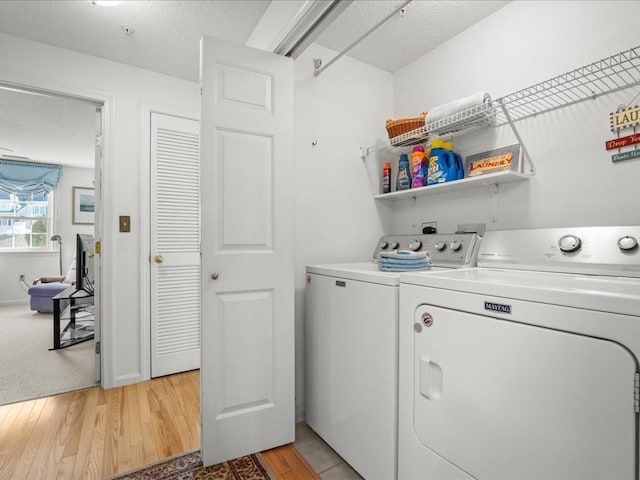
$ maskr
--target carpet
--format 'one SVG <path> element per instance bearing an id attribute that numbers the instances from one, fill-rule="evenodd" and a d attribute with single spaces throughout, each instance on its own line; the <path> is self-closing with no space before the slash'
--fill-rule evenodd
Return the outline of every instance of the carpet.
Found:
<path id="1" fill-rule="evenodd" d="M 0 306 L 0 405 L 38 398 L 95 386 L 94 375 L 94 341 L 92 340 L 55 351 L 48 351 L 53 345 L 53 313 L 31 312 L 27 304 Z"/>
<path id="2" fill-rule="evenodd" d="M 249 455 L 211 466 L 202 467 L 201 455 L 200 450 L 185 454 L 127 473 L 109 477 L 109 480 L 228 480 L 267 480 L 272 479 L 256 454 Z"/>

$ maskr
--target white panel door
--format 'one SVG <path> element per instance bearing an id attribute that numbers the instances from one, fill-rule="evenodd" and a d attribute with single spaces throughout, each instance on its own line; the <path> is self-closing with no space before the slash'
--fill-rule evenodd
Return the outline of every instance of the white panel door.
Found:
<path id="1" fill-rule="evenodd" d="M 476 479 L 576 479 L 634 479 L 636 464 L 636 430 L 637 418 L 634 407 L 634 379 L 637 362 L 627 349 L 610 341 L 425 305 L 416 309 L 414 341 L 414 430 L 419 441 Z M 429 314 L 433 321 L 432 326 L 419 328 L 424 322 L 423 314 Z M 550 307 L 550 314 L 562 315 L 562 308 Z"/>
<path id="2" fill-rule="evenodd" d="M 204 464 L 211 464 L 294 441 L 294 350 L 292 165 L 293 64 L 292 59 L 207 37 L 201 43 L 202 219 L 202 352 L 201 375 L 202 449 Z"/>
<path id="3" fill-rule="evenodd" d="M 200 200 L 199 121 L 155 113 L 151 113 L 151 223 L 150 231 L 151 273 L 151 376 L 155 377 L 200 368 Z"/>

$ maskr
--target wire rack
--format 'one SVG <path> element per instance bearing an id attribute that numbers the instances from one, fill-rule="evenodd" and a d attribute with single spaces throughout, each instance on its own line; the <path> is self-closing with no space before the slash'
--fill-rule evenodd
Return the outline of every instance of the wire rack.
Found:
<path id="1" fill-rule="evenodd" d="M 640 84 L 640 47 L 636 47 L 537 84 L 501 98 L 496 101 L 507 108 L 513 121 L 516 121 L 546 112 L 578 103 L 602 95 L 611 93 Z M 509 121 L 502 115 L 497 124 L 505 123 Z"/>
<path id="2" fill-rule="evenodd" d="M 386 141 L 379 142 L 375 145 L 361 149 L 363 158 L 377 150 L 392 147 L 400 147 L 424 143 L 435 137 L 452 137 L 490 126 L 510 124 L 520 141 L 519 135 L 513 123 L 517 121 L 604 95 L 640 84 L 640 45 L 598 61 L 484 104 L 460 111 L 453 115 L 431 122 L 427 121 L 425 126 Z"/>

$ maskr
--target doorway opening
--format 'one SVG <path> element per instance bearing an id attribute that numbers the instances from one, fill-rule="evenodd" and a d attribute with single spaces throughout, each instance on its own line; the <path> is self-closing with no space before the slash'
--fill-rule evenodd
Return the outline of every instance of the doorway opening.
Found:
<path id="1" fill-rule="evenodd" d="M 100 304 L 99 299 L 100 257 L 88 251 L 93 268 L 92 285 L 96 292 L 90 304 L 77 309 L 77 326 L 93 332 L 93 338 L 55 350 L 53 296 L 76 283 L 75 259 L 78 235 L 99 239 L 101 147 L 104 102 L 45 90 L 0 82 L 0 168 L 33 168 L 47 166 L 58 172 L 57 181 L 29 195 L 23 195 L 19 185 L 12 189 L 6 183 L 0 184 L 0 269 L 5 273 L 0 281 L 0 327 L 3 331 L 0 350 L 0 361 L 3 366 L 0 376 L 0 405 L 86 388 L 100 384 L 101 375 L 100 356 L 96 347 L 100 340 Z M 72 330 L 64 330 L 66 317 L 62 317 L 59 338 L 63 341 L 77 334 Z M 85 255 L 84 267 L 80 273 L 88 273 L 88 263 Z M 59 301 L 63 309 L 68 307 L 68 302 Z M 50 292 L 44 292 L 50 284 L 54 289 Z M 29 295 L 30 290 L 43 297 Z"/>

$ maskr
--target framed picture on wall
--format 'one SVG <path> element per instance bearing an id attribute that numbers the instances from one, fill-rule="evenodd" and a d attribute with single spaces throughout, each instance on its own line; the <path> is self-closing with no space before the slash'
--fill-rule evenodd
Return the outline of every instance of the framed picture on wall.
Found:
<path id="1" fill-rule="evenodd" d="M 94 188 L 82 187 L 72 187 L 72 203 L 73 207 L 72 220 L 72 224 L 94 224 L 95 220 L 95 192 Z"/>

